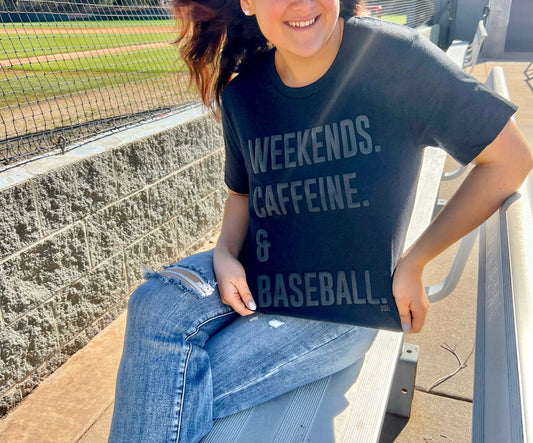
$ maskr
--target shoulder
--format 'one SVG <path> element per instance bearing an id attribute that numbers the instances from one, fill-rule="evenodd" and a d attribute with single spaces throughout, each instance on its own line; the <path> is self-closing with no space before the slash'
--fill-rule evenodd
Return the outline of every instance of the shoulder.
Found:
<path id="1" fill-rule="evenodd" d="M 430 45 L 431 50 L 441 51 L 438 47 L 428 41 L 417 31 L 407 26 L 370 17 L 351 17 L 345 20 L 345 35 L 349 44 L 360 49 L 364 47 L 366 50 L 375 49 L 373 52 L 380 51 L 384 54 L 390 54 L 396 51 L 401 51 L 396 55 L 402 55 L 406 51 L 411 51 L 413 47 Z"/>
<path id="2" fill-rule="evenodd" d="M 394 41 L 411 41 L 416 38 L 419 33 L 415 30 L 407 26 L 387 21 L 365 16 L 359 17 L 353 17 L 345 18 L 345 30 L 361 35 L 362 34 L 371 35 L 377 38 L 385 38 Z"/>
<path id="3" fill-rule="evenodd" d="M 425 81 L 435 71 L 444 71 L 461 76 L 461 71 L 441 49 L 417 31 L 404 25 L 388 22 L 370 17 L 354 17 L 347 20 L 345 24 L 345 32 L 347 40 L 348 53 L 357 54 L 353 59 L 374 66 L 374 70 L 390 70 L 391 65 L 395 66 L 394 74 L 406 77 L 421 76 Z"/>

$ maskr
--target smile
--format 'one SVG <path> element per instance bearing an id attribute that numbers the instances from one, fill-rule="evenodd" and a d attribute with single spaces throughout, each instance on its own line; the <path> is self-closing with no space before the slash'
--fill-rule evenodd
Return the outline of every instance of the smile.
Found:
<path id="1" fill-rule="evenodd" d="M 302 21 L 287 21 L 286 24 L 287 24 L 291 27 L 298 28 L 304 28 L 312 25 L 316 22 L 318 17 L 314 17 L 314 18 L 308 20 Z"/>

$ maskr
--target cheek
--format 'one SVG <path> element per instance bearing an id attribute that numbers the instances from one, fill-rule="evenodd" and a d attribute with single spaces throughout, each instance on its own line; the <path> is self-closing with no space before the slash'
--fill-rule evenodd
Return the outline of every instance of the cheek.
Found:
<path id="1" fill-rule="evenodd" d="M 274 14 L 272 10 L 268 14 L 256 14 L 256 18 L 260 29 L 265 38 L 269 41 L 272 42 L 278 39 L 279 35 L 281 29 L 284 25 L 280 14 Z"/>
<path id="2" fill-rule="evenodd" d="M 321 0 L 320 3 L 321 4 L 323 8 L 333 10 L 340 10 L 340 4 L 339 0 Z"/>
<path id="3" fill-rule="evenodd" d="M 324 11 L 328 11 L 331 15 L 338 17 L 340 12 L 340 4 L 338 0 L 321 0 L 320 3 L 321 7 Z"/>
<path id="4" fill-rule="evenodd" d="M 263 0 L 259 1 L 255 1 L 253 5 L 254 7 L 254 12 L 256 16 L 258 23 L 262 26 L 268 27 L 276 22 L 281 20 L 283 15 L 287 10 L 290 0 Z"/>

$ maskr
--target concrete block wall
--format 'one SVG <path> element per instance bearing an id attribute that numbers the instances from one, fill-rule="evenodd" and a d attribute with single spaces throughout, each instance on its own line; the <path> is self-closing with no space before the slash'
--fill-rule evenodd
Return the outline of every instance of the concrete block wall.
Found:
<path id="1" fill-rule="evenodd" d="M 156 269 L 192 253 L 221 223 L 226 190 L 223 180 L 223 144 L 220 126 L 199 107 L 188 111 L 102 138 L 68 151 L 66 155 L 55 153 L 24 165 L 0 170 L 0 415 L 4 414 L 121 313 L 125 309 L 128 296 L 142 280 L 142 267 Z"/>

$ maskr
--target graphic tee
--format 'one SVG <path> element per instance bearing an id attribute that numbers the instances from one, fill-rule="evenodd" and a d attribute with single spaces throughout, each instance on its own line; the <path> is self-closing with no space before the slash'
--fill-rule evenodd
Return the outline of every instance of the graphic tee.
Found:
<path id="1" fill-rule="evenodd" d="M 323 77 L 308 86 L 293 89 L 283 84 L 274 66 L 274 51 L 268 52 L 254 68 L 237 76 L 224 90 L 222 115 L 226 150 L 225 182 L 232 191 L 249 195 L 250 222 L 244 263 L 250 288 L 260 311 L 388 329 L 400 329 L 400 322 L 392 294 L 392 274 L 403 249 L 403 243 L 413 205 L 423 148 L 428 145 L 441 147 L 463 164 L 467 164 L 491 142 L 506 124 L 516 107 L 489 90 L 455 66 L 443 52 L 412 29 L 366 17 L 345 19 L 343 39 L 336 59 Z"/>

